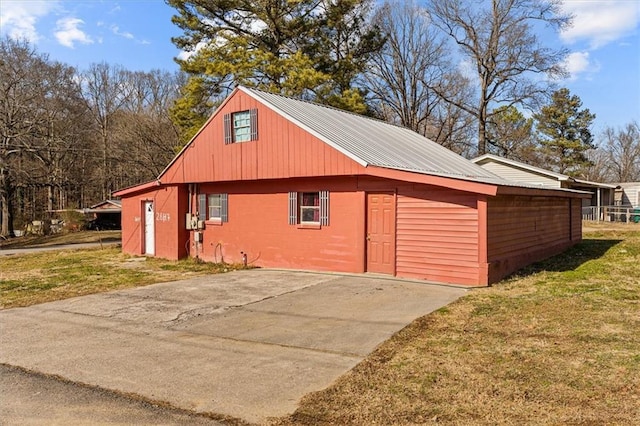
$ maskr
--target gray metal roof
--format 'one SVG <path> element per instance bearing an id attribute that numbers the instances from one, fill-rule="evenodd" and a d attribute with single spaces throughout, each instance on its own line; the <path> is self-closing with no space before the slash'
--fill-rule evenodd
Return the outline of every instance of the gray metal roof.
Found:
<path id="1" fill-rule="evenodd" d="M 457 154 L 411 130 L 381 121 L 330 107 L 240 86 L 239 89 L 270 107 L 290 120 L 365 167 L 369 165 L 430 175 L 449 177 L 495 184 L 506 184 L 501 178 Z"/>
<path id="2" fill-rule="evenodd" d="M 590 181 L 573 177 L 560 173 L 530 165 L 519 161 L 502 157 L 492 154 L 485 154 L 470 160 L 474 163 L 479 165 L 489 163 L 487 162 L 502 163 L 517 168 L 529 171 L 553 178 L 559 181 L 566 181 L 578 183 L 589 187 L 615 189 L 618 185 L 616 184 L 609 184 Z"/>

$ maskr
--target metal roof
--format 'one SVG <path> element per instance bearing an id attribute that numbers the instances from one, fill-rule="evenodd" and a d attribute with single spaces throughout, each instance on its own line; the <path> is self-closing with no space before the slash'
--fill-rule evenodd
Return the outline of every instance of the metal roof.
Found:
<path id="1" fill-rule="evenodd" d="M 409 129 L 398 126 L 379 120 L 336 109 L 331 107 L 245 87 L 240 85 L 238 89 L 267 105 L 290 120 L 365 167 L 369 165 L 411 172 L 497 184 L 506 184 L 503 180 L 491 172 L 438 144 Z"/>
<path id="2" fill-rule="evenodd" d="M 502 157 L 492 154 L 485 154 L 470 160 L 478 165 L 490 162 L 495 162 L 509 165 L 513 167 L 518 168 L 536 173 L 556 179 L 559 181 L 565 181 L 574 182 L 589 187 L 615 189 L 618 185 L 595 182 L 571 177 L 571 176 L 530 165 L 519 161 Z"/>

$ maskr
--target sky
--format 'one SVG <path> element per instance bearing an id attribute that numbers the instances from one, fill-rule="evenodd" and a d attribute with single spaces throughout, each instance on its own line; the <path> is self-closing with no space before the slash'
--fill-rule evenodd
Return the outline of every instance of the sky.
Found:
<path id="1" fill-rule="evenodd" d="M 175 10 L 162 0 L 0 0 L 0 32 L 2 36 L 25 39 L 32 43 L 39 53 L 48 54 L 50 58 L 84 70 L 94 63 L 105 62 L 134 71 L 148 71 L 154 69 L 177 71 L 179 67 L 173 59 L 181 53 L 171 42 L 171 38 L 181 34 L 181 30 L 170 21 Z M 596 135 L 607 127 L 619 128 L 635 120 L 640 122 L 640 0 L 563 0 L 564 11 L 574 14 L 574 26 L 559 34 L 547 34 L 545 40 L 553 47 L 565 47 L 571 51 L 565 64 L 571 75 L 558 84 L 581 98 L 584 107 L 597 115 L 592 130 Z"/>

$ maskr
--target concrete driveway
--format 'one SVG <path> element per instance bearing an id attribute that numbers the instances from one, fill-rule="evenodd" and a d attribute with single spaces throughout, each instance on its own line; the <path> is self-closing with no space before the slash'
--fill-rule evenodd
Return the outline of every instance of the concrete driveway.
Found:
<path id="1" fill-rule="evenodd" d="M 307 393 L 325 388 L 354 366 L 390 336 L 417 318 L 450 303 L 465 293 L 464 289 L 366 275 L 343 275 L 255 269 L 149 286 L 0 311 L 0 362 L 94 386 L 140 396 L 150 401 L 165 402 L 182 409 L 228 416 L 256 423 L 293 412 L 300 398 Z"/>

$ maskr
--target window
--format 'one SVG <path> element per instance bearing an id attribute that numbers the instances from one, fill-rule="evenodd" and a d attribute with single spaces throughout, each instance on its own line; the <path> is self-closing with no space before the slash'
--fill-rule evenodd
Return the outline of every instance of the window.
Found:
<path id="1" fill-rule="evenodd" d="M 204 220 L 226 222 L 228 221 L 228 194 L 199 194 L 198 199 L 198 220 Z"/>
<path id="2" fill-rule="evenodd" d="M 314 225 L 329 225 L 329 191 L 321 191 L 317 192 L 289 192 L 289 224 Z"/>
<path id="3" fill-rule="evenodd" d="M 257 130 L 257 109 L 250 109 L 252 110 L 242 111 L 224 115 L 224 140 L 225 144 L 237 143 L 257 140 L 258 135 Z"/>
<path id="4" fill-rule="evenodd" d="M 222 194 L 210 194 L 207 201 L 208 209 L 208 215 L 207 217 L 209 220 L 214 219 L 221 219 L 221 215 L 222 211 L 221 206 L 221 202 Z"/>
<path id="5" fill-rule="evenodd" d="M 320 223 L 320 201 L 319 192 L 313 193 L 300 193 L 300 204 L 299 208 L 300 214 L 300 223 Z"/>
<path id="6" fill-rule="evenodd" d="M 234 141 L 237 142 L 244 142 L 250 140 L 250 124 L 249 111 L 242 112 L 236 113 L 232 115 L 233 119 Z"/>

